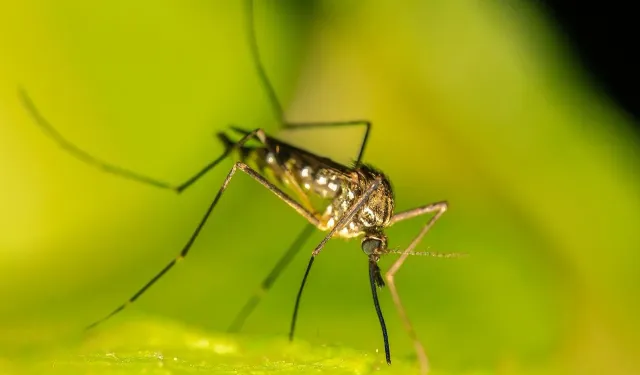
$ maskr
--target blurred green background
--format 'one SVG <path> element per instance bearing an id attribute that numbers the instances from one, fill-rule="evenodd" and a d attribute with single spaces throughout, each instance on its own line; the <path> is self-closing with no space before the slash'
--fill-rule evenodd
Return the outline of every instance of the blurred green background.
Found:
<path id="1" fill-rule="evenodd" d="M 291 121 L 369 118 L 374 124 L 365 159 L 386 172 L 394 183 L 398 211 L 446 198 L 451 208 L 419 247 L 423 250 L 460 251 L 472 255 L 464 260 L 410 259 L 397 276 L 397 286 L 436 371 L 451 373 L 533 373 L 628 374 L 640 372 L 639 348 L 640 182 L 638 175 L 638 140 L 620 112 L 592 89 L 545 15 L 528 2 L 411 1 L 395 2 L 318 1 L 305 3 L 262 0 L 256 6 L 256 26 L 264 62 Z M 176 255 L 194 228 L 233 163 L 229 161 L 180 196 L 102 173 L 68 156 L 41 132 L 18 101 L 17 86 L 25 88 L 41 111 L 67 138 L 105 160 L 178 184 L 222 152 L 213 134 L 233 122 L 246 128 L 263 127 L 276 135 L 278 127 L 250 61 L 242 3 L 208 1 L 29 1 L 1 3 L 0 7 L 0 373 L 29 372 L 21 365 L 82 344 L 81 329 L 119 305 Z M 222 332 L 305 223 L 297 214 L 247 177 L 236 178 L 188 258 L 130 308 L 98 329 L 107 333 L 134 319 L 165 318 L 210 332 Z M 335 344 L 364 351 L 383 364 L 382 342 L 369 290 L 366 261 L 357 242 L 331 241 L 313 268 L 301 307 L 297 337 L 314 345 Z M 311 250 L 322 237 L 318 232 L 289 267 L 246 324 L 243 333 L 285 338 L 296 292 Z M 292 142 L 345 163 L 356 154 L 361 130 L 297 132 Z M 415 357 L 387 290 L 380 292 L 394 358 L 411 362 Z M 405 247 L 425 221 L 418 219 L 389 229 L 390 247 Z M 380 262 L 384 270 L 393 262 L 392 255 Z M 89 364 L 78 373 L 95 373 Z"/>

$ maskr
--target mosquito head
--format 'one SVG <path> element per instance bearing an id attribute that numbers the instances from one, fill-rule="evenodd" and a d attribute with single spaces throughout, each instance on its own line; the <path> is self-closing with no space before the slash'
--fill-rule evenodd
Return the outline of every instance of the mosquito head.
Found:
<path id="1" fill-rule="evenodd" d="M 362 251 L 371 258 L 377 260 L 381 254 L 385 253 L 387 249 L 387 238 L 385 234 L 381 232 L 376 233 L 370 233 L 366 234 L 361 243 Z"/>

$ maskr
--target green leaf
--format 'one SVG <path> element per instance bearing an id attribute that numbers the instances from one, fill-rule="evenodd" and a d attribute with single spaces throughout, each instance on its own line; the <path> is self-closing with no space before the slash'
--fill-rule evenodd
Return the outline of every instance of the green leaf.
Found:
<path id="1" fill-rule="evenodd" d="M 1 373 L 18 374 L 66 375 L 79 374 L 201 374 L 307 374 L 311 373 L 334 374 L 362 374 L 380 370 L 380 373 L 399 374 L 413 370 L 416 364 L 398 359 L 390 367 L 386 364 L 383 353 L 369 353 L 342 346 L 313 346 L 299 339 L 292 343 L 284 337 L 268 337 L 212 333 L 172 321 L 145 319 L 104 327 L 95 331 L 89 331 L 85 337 L 77 343 L 47 355 L 39 354 L 4 364 L 10 369 Z"/>

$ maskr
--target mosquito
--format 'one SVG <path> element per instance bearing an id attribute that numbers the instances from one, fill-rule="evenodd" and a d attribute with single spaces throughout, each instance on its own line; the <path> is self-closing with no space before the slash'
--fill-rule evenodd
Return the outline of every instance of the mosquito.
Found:
<path id="1" fill-rule="evenodd" d="M 276 280 L 303 246 L 315 229 L 328 233 L 314 249 L 305 270 L 295 301 L 288 339 L 293 340 L 302 294 L 314 261 L 331 238 L 361 239 L 361 248 L 368 260 L 368 275 L 375 309 L 382 333 L 386 362 L 392 364 L 387 330 L 376 290 L 387 285 L 406 331 L 413 342 L 422 374 L 428 373 L 429 364 L 425 350 L 410 321 L 395 285 L 395 276 L 408 257 L 416 255 L 451 258 L 465 255 L 457 253 L 419 252 L 416 247 L 438 219 L 446 212 L 448 205 L 445 200 L 400 212 L 394 212 L 394 194 L 388 177 L 376 168 L 362 162 L 372 123 L 367 120 L 331 122 L 288 122 L 273 86 L 264 68 L 259 52 L 254 22 L 254 5 L 252 0 L 245 0 L 245 12 L 248 42 L 255 70 L 282 129 L 296 131 L 309 129 L 354 126 L 364 127 L 364 133 L 357 157 L 352 165 L 347 166 L 284 142 L 268 135 L 260 128 L 249 131 L 232 125 L 229 130 L 240 139 L 234 141 L 224 131 L 217 135 L 224 148 L 221 155 L 182 183 L 174 185 L 107 162 L 78 147 L 61 134 L 39 111 L 24 89 L 19 88 L 19 94 L 25 107 L 35 122 L 58 146 L 77 159 L 114 175 L 158 188 L 182 193 L 233 153 L 239 156 L 197 226 L 178 255 L 123 304 L 86 328 L 91 329 L 115 315 L 140 297 L 180 261 L 186 257 L 232 179 L 239 170 L 270 191 L 294 210 L 308 222 L 254 293 L 239 312 L 229 327 L 230 332 L 238 331 Z M 385 229 L 399 222 L 428 214 L 432 215 L 416 236 L 404 250 L 389 249 Z M 383 275 L 377 261 L 388 253 L 401 255 Z"/>

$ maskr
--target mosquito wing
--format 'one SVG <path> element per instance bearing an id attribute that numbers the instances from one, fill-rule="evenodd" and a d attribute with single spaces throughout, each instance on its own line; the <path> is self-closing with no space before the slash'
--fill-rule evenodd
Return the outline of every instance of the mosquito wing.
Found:
<path id="1" fill-rule="evenodd" d="M 254 155 L 251 159 L 260 172 L 267 176 L 269 171 L 275 181 L 279 182 L 283 187 L 294 192 L 299 197 L 301 201 L 315 212 L 321 212 L 327 207 L 327 201 L 333 200 L 341 192 L 342 188 L 352 180 L 352 168 L 345 166 L 326 157 L 320 156 L 267 135 L 263 147 L 255 147 L 248 153 L 246 149 L 244 155 Z M 233 130 L 243 135 L 248 135 L 248 131 L 233 127 Z"/>

